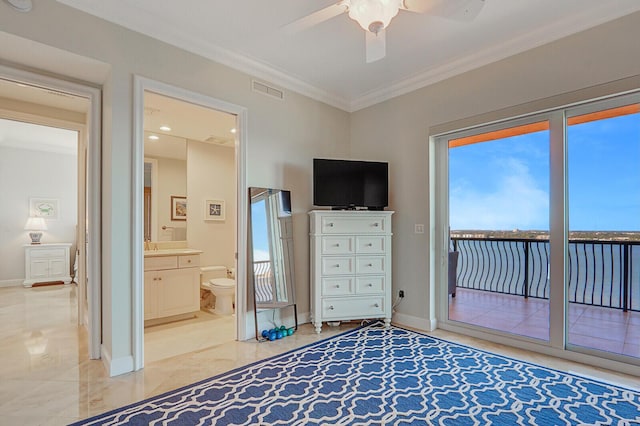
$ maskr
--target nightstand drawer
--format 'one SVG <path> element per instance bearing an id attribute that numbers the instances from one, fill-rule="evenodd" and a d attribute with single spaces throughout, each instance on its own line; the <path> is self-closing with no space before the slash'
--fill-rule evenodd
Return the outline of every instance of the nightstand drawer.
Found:
<path id="1" fill-rule="evenodd" d="M 356 280 L 356 294 L 372 294 L 383 293 L 385 289 L 384 285 L 385 277 L 383 276 L 368 276 L 364 277 L 358 277 Z"/>
<path id="2" fill-rule="evenodd" d="M 323 257 L 321 262 L 322 264 L 321 271 L 322 275 L 342 275 L 353 274 L 354 270 L 354 257 Z"/>
<path id="3" fill-rule="evenodd" d="M 45 249 L 36 249 L 31 251 L 31 258 L 35 259 L 40 258 L 49 258 L 60 257 L 64 258 L 67 251 L 63 248 L 47 248 Z"/>
<path id="4" fill-rule="evenodd" d="M 381 274 L 385 272 L 385 256 L 367 256 L 365 257 L 357 257 L 356 262 L 356 274 Z"/>
<path id="5" fill-rule="evenodd" d="M 322 300 L 322 317 L 326 319 L 337 318 L 350 318 L 373 317 L 384 316 L 385 311 L 384 302 L 384 296 L 374 297 L 359 298 L 355 297 L 342 299 L 338 298 L 328 298 Z"/>
<path id="6" fill-rule="evenodd" d="M 385 236 L 358 236 L 356 240 L 356 252 L 359 254 L 381 254 L 385 253 Z"/>
<path id="7" fill-rule="evenodd" d="M 322 278 L 321 287 L 322 285 L 322 296 L 334 296 L 349 295 L 354 294 L 354 282 L 353 278 L 349 277 L 339 277 L 335 278 Z"/>
<path id="8" fill-rule="evenodd" d="M 346 236 L 332 236 L 330 237 L 322 237 L 322 254 L 354 254 L 354 238 Z"/>
<path id="9" fill-rule="evenodd" d="M 321 218 L 321 232 L 326 234 L 347 233 L 351 234 L 362 233 L 385 233 L 388 225 L 385 217 L 368 217 L 363 214 L 363 217 L 348 217 L 330 216 Z"/>

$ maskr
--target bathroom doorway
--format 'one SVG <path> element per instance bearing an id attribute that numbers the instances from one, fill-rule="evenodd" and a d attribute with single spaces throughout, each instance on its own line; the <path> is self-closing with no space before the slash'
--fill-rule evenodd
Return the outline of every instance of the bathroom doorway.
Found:
<path id="1" fill-rule="evenodd" d="M 244 275 L 243 263 L 237 254 L 245 252 L 240 246 L 244 213 L 243 193 L 244 181 L 241 126 L 243 110 L 207 97 L 141 78 L 136 78 L 136 164 L 138 214 L 134 231 L 139 243 L 134 246 L 136 278 L 135 365 L 138 370 L 146 363 L 244 338 L 246 317 Z M 214 278 L 223 278 L 228 287 L 222 295 L 208 284 Z M 227 298 L 235 306 L 233 310 L 220 310 Z M 216 270 L 216 277 L 210 276 Z"/>

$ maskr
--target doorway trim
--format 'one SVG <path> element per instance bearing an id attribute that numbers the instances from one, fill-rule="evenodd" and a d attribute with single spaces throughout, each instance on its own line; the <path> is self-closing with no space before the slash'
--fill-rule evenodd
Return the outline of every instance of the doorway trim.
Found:
<path id="1" fill-rule="evenodd" d="M 87 320 L 89 359 L 101 359 L 102 328 L 101 323 L 101 190 L 101 90 L 95 87 L 39 74 L 35 72 L 13 68 L 0 64 L 0 78 L 50 89 L 88 99 L 89 103 L 85 125 L 87 130 L 79 133 L 79 138 L 85 135 L 85 140 L 79 142 L 86 145 L 87 152 L 86 163 L 86 212 L 85 216 L 88 223 L 78 223 L 78 239 L 82 256 L 86 259 L 88 283 L 87 288 L 88 313 Z M 87 235 L 80 234 L 80 229 L 84 229 L 86 224 Z"/>
<path id="2" fill-rule="evenodd" d="M 133 135 L 134 145 L 132 166 L 133 180 L 133 198 L 134 213 L 132 217 L 133 243 L 132 251 L 133 255 L 132 279 L 133 285 L 132 301 L 133 305 L 133 323 L 132 323 L 134 371 L 144 368 L 144 296 L 143 221 L 144 135 L 144 92 L 148 91 L 223 112 L 236 115 L 237 119 L 236 147 L 236 183 L 237 187 L 236 200 L 237 206 L 236 259 L 236 331 L 238 340 L 247 340 L 246 326 L 247 320 L 246 253 L 247 194 L 246 174 L 247 108 L 224 101 L 199 93 L 143 77 L 135 74 L 134 79 L 134 101 L 133 110 L 134 118 Z"/>

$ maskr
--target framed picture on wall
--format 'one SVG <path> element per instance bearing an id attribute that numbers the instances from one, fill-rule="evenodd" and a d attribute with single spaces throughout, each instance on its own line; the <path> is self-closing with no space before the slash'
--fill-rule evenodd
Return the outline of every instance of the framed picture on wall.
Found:
<path id="1" fill-rule="evenodd" d="M 171 220 L 176 221 L 182 220 L 186 220 L 187 216 L 187 201 L 186 197 L 182 196 L 171 196 Z"/>
<path id="2" fill-rule="evenodd" d="M 58 219 L 59 215 L 59 205 L 57 199 L 45 198 L 30 198 L 30 216 L 35 217 L 42 217 L 46 219 Z"/>
<path id="3" fill-rule="evenodd" d="M 225 204 L 224 200 L 205 200 L 205 207 L 204 220 L 225 220 Z"/>

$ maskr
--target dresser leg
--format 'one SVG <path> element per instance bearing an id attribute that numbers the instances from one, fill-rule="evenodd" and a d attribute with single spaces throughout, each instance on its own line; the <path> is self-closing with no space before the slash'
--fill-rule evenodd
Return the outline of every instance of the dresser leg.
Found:
<path id="1" fill-rule="evenodd" d="M 389 329 L 391 324 L 391 318 L 385 318 L 384 321 L 384 325 L 385 329 Z"/>
<path id="2" fill-rule="evenodd" d="M 321 320 L 320 322 L 314 322 L 315 331 L 317 334 L 321 333 L 322 324 Z"/>

